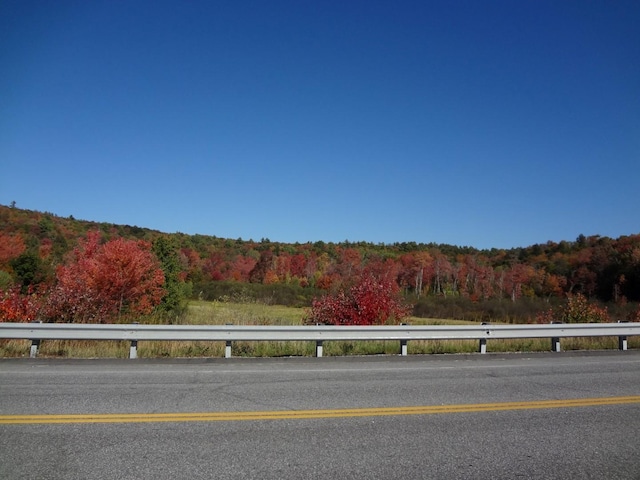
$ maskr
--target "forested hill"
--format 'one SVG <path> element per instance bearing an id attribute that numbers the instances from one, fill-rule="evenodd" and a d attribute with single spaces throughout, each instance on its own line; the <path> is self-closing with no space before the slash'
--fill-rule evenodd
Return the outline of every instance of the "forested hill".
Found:
<path id="1" fill-rule="evenodd" d="M 223 281 L 241 283 L 294 286 L 298 289 L 331 290 L 348 283 L 363 273 L 371 273 L 394 281 L 405 293 L 417 296 L 465 297 L 475 301 L 500 298 L 515 301 L 525 297 L 564 298 L 567 293 L 580 293 L 589 298 L 607 302 L 640 301 L 640 234 L 632 234 L 614 239 L 598 236 L 580 236 L 574 241 L 549 242 L 520 248 L 481 250 L 467 247 L 409 242 L 382 244 L 362 242 L 283 244 L 264 239 L 258 241 L 176 233 L 169 234 L 145 228 L 64 218 L 48 213 L 25 210 L 10 206 L 0 206 L 0 290 L 19 282 L 27 264 L 31 265 L 31 283 L 54 281 L 56 267 L 65 262 L 69 252 L 91 231 L 99 231 L 104 241 L 119 238 L 145 240 L 152 244 L 160 238 L 167 239 L 178 254 L 181 281 L 195 285 L 194 291 L 209 283 Z"/>

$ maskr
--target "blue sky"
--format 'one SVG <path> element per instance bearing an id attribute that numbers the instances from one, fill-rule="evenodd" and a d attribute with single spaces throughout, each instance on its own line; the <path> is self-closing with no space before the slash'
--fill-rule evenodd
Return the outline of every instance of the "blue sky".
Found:
<path id="1" fill-rule="evenodd" d="M 575 238 L 580 234 L 616 237 L 640 232 L 640 3 L 636 1 L 318 1 L 63 1 L 1 0 L 0 13 L 0 203 L 82 219 L 140 226 L 164 231 L 294 243 L 311 241 L 432 242 L 480 248 L 509 248 Z"/>

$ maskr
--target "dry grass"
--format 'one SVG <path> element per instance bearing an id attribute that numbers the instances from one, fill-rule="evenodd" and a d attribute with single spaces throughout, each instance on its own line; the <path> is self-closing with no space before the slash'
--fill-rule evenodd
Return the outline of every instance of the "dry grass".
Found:
<path id="1" fill-rule="evenodd" d="M 301 325 L 304 314 L 304 309 L 274 305 L 268 305 L 257 303 L 239 303 L 194 301 L 189 304 L 183 323 L 197 325 L 223 325 L 227 324 L 240 325 Z"/>
<path id="2" fill-rule="evenodd" d="M 41 342 L 38 351 L 38 356 L 45 357 L 93 358 L 128 358 L 130 346 L 128 342 L 111 341 L 65 340 L 50 340 Z M 30 340 L 0 340 L 0 357 L 20 357 L 29 356 L 31 344 Z"/>

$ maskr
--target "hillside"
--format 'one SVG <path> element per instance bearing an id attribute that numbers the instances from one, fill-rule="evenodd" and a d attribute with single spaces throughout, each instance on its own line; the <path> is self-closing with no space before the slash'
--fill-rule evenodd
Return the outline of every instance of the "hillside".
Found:
<path id="1" fill-rule="evenodd" d="M 361 242 L 285 244 L 263 239 L 258 241 L 176 233 L 169 234 L 136 226 L 118 225 L 59 217 L 51 213 L 25 210 L 9 206 L 0 206 L 0 287 L 7 288 L 16 282 L 25 282 L 16 268 L 28 256 L 34 262 L 31 283 L 45 283 L 54 281 L 56 267 L 64 263 L 70 251 L 91 231 L 99 231 L 104 241 L 120 238 L 142 240 L 153 243 L 162 238 L 167 239 L 177 252 L 180 281 L 191 284 L 194 296 L 212 299 L 224 295 L 271 295 L 272 301 L 305 305 L 317 294 L 339 288 L 366 272 L 394 281 L 415 305 L 426 300 L 465 299 L 472 303 L 492 301 L 516 303 L 520 301 L 564 299 L 567 294 L 580 294 L 595 301 L 622 304 L 640 301 L 640 233 L 613 239 L 599 236 L 579 237 L 573 241 L 550 242 L 519 248 L 482 250 L 466 247 L 408 242 L 389 244 L 376 244 Z"/>

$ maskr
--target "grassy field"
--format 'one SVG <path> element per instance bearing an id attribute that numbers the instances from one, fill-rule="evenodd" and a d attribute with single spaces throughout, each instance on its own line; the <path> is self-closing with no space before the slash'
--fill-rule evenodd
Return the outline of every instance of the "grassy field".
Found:
<path id="1" fill-rule="evenodd" d="M 183 316 L 171 319 L 171 323 L 198 325 L 303 325 L 304 309 L 253 303 L 239 303 L 194 301 L 189 304 L 186 312 Z M 39 357 L 100 358 L 127 358 L 129 354 L 129 342 L 69 341 L 45 341 L 40 344 Z M 150 358 L 165 357 L 224 357 L 225 346 L 223 342 L 138 342 L 138 356 Z M 311 342 L 233 342 L 231 355 L 253 357 L 310 356 L 315 355 L 315 344 Z M 324 342 L 323 351 L 324 356 L 395 354 L 400 352 L 399 341 L 376 342 L 351 341 L 347 342 Z M 407 346 L 409 354 L 473 353 L 478 351 L 478 341 L 410 341 Z M 550 339 L 519 339 L 515 340 L 494 340 L 487 343 L 487 352 L 519 352 L 550 351 Z M 561 340 L 562 350 L 596 350 L 617 348 L 617 338 L 571 338 Z M 29 355 L 30 341 L 22 340 L 0 340 L 0 357 L 23 357 Z M 434 325 L 473 324 L 473 322 L 412 317 L 406 320 L 410 325 Z M 640 337 L 631 337 L 629 341 L 628 348 L 640 348 Z M 159 323 L 167 320 L 154 317 L 140 319 L 140 323 Z"/>

